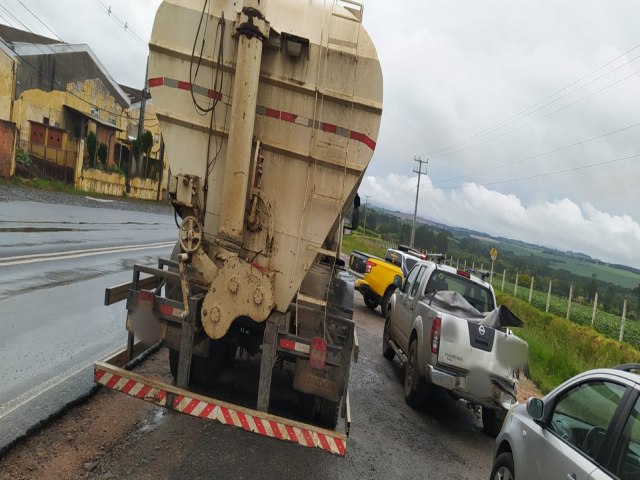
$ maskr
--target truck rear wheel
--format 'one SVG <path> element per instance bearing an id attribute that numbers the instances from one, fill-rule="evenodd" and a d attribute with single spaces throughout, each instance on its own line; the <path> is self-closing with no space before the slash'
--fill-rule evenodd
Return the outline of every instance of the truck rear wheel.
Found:
<path id="1" fill-rule="evenodd" d="M 382 351 L 385 358 L 389 360 L 393 360 L 395 356 L 395 350 L 391 347 L 390 342 L 390 325 L 391 321 L 389 315 L 387 315 L 385 321 L 383 333 L 382 346 Z"/>
<path id="2" fill-rule="evenodd" d="M 421 395 L 418 388 L 419 384 L 418 356 L 417 347 L 417 340 L 414 338 L 411 342 L 409 350 L 408 359 L 405 368 L 404 395 L 406 403 L 412 408 L 418 408 L 421 401 Z"/>
<path id="3" fill-rule="evenodd" d="M 368 309 L 375 310 L 379 304 L 378 300 L 374 298 L 371 294 L 367 293 L 363 295 L 363 300 Z"/>
<path id="4" fill-rule="evenodd" d="M 337 424 L 339 411 L 339 402 L 336 402 L 319 397 L 318 400 L 319 403 L 318 408 L 318 420 L 325 426 L 330 428 L 334 428 Z"/>
<path id="5" fill-rule="evenodd" d="M 223 371 L 223 367 L 227 356 L 227 346 L 222 342 L 213 342 L 212 340 L 209 352 L 209 356 L 205 358 L 194 355 L 192 357 L 189 382 L 204 387 L 211 387 L 216 385 Z M 177 382 L 179 358 L 180 352 L 177 350 L 169 349 L 169 358 L 170 370 L 173 377 Z"/>
<path id="6" fill-rule="evenodd" d="M 300 392 L 300 401 L 303 413 L 306 418 L 311 421 L 316 420 L 324 426 L 329 428 L 333 428 L 336 426 L 338 419 L 340 401 L 336 402 L 314 395 Z"/>

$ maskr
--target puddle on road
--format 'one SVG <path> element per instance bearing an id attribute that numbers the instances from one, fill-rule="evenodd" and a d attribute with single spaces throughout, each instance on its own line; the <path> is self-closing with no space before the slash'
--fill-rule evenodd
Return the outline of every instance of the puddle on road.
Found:
<path id="1" fill-rule="evenodd" d="M 149 433 L 153 431 L 160 426 L 164 419 L 167 415 L 168 412 L 165 408 L 157 407 L 151 415 L 143 420 L 141 425 L 136 429 L 136 433 L 145 434 Z"/>

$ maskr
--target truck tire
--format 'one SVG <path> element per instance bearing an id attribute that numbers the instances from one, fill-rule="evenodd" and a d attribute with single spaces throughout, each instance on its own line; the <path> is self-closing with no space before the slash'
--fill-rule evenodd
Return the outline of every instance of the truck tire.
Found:
<path id="1" fill-rule="evenodd" d="M 205 358 L 194 355 L 192 357 L 189 382 L 202 387 L 212 387 L 216 385 L 223 371 L 223 367 L 227 356 L 227 345 L 220 341 L 216 342 L 212 341 L 210 346 L 209 357 Z M 169 360 L 171 373 L 175 381 L 177 380 L 179 357 L 180 352 L 177 350 L 169 349 Z"/>
<path id="2" fill-rule="evenodd" d="M 391 347 L 390 342 L 390 325 L 391 321 L 389 315 L 387 315 L 385 321 L 383 333 L 382 344 L 382 352 L 384 357 L 389 360 L 393 360 L 395 356 L 395 350 Z"/>
<path id="3" fill-rule="evenodd" d="M 514 463 L 512 453 L 507 451 L 500 454 L 496 459 L 493 465 L 490 477 L 491 480 L 515 480 L 515 474 Z"/>
<path id="4" fill-rule="evenodd" d="M 339 413 L 339 408 L 340 402 L 336 402 L 320 397 L 317 398 L 318 404 L 318 420 L 322 425 L 333 429 L 337 424 Z"/>
<path id="5" fill-rule="evenodd" d="M 499 433 L 502 427 L 503 422 L 502 418 L 498 416 L 495 410 L 483 407 L 482 410 L 482 415 L 483 429 L 486 434 L 490 436 L 495 438 Z"/>
<path id="6" fill-rule="evenodd" d="M 415 409 L 419 407 L 422 399 L 419 389 L 420 380 L 419 376 L 418 363 L 417 340 L 414 338 L 411 342 L 406 366 L 405 367 L 404 393 L 405 401 L 410 407 Z"/>
<path id="7" fill-rule="evenodd" d="M 395 290 L 395 286 L 390 286 L 386 290 L 380 303 L 382 316 L 386 318 L 388 313 L 391 295 L 393 294 Z"/>
<path id="8" fill-rule="evenodd" d="M 363 298 L 364 302 L 368 309 L 375 310 L 379 304 L 378 300 L 368 293 L 364 293 Z"/>

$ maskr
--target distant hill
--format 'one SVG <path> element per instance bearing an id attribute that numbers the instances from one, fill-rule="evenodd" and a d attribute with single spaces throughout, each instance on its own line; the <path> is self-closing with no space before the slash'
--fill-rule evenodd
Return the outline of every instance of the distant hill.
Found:
<path id="1" fill-rule="evenodd" d="M 543 257 L 549 261 L 552 268 L 567 270 L 577 275 L 589 278 L 595 274 L 598 279 L 628 288 L 634 288 L 640 284 L 640 269 L 619 264 L 610 264 L 580 252 L 568 251 L 562 251 L 552 248 L 499 236 L 493 236 L 484 232 L 458 227 L 454 227 L 417 216 L 416 223 L 449 231 L 457 239 L 468 237 L 484 242 L 500 251 L 508 251 L 514 254 L 524 256 L 534 255 Z M 370 207 L 409 222 L 413 222 L 413 214 L 386 209 L 370 203 Z"/>

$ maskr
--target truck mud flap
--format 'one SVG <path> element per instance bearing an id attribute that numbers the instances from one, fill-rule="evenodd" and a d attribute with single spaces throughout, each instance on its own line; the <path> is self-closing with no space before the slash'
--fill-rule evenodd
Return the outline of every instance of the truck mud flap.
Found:
<path id="1" fill-rule="evenodd" d="M 255 434 L 291 442 L 305 447 L 316 448 L 341 456 L 345 456 L 350 418 L 350 410 L 347 397 L 346 417 L 347 433 L 337 432 L 240 406 L 191 392 L 157 380 L 137 374 L 116 365 L 125 357 L 122 351 L 111 358 L 94 364 L 94 382 L 108 388 L 184 414 L 216 421 L 222 424 L 236 427 Z"/>

